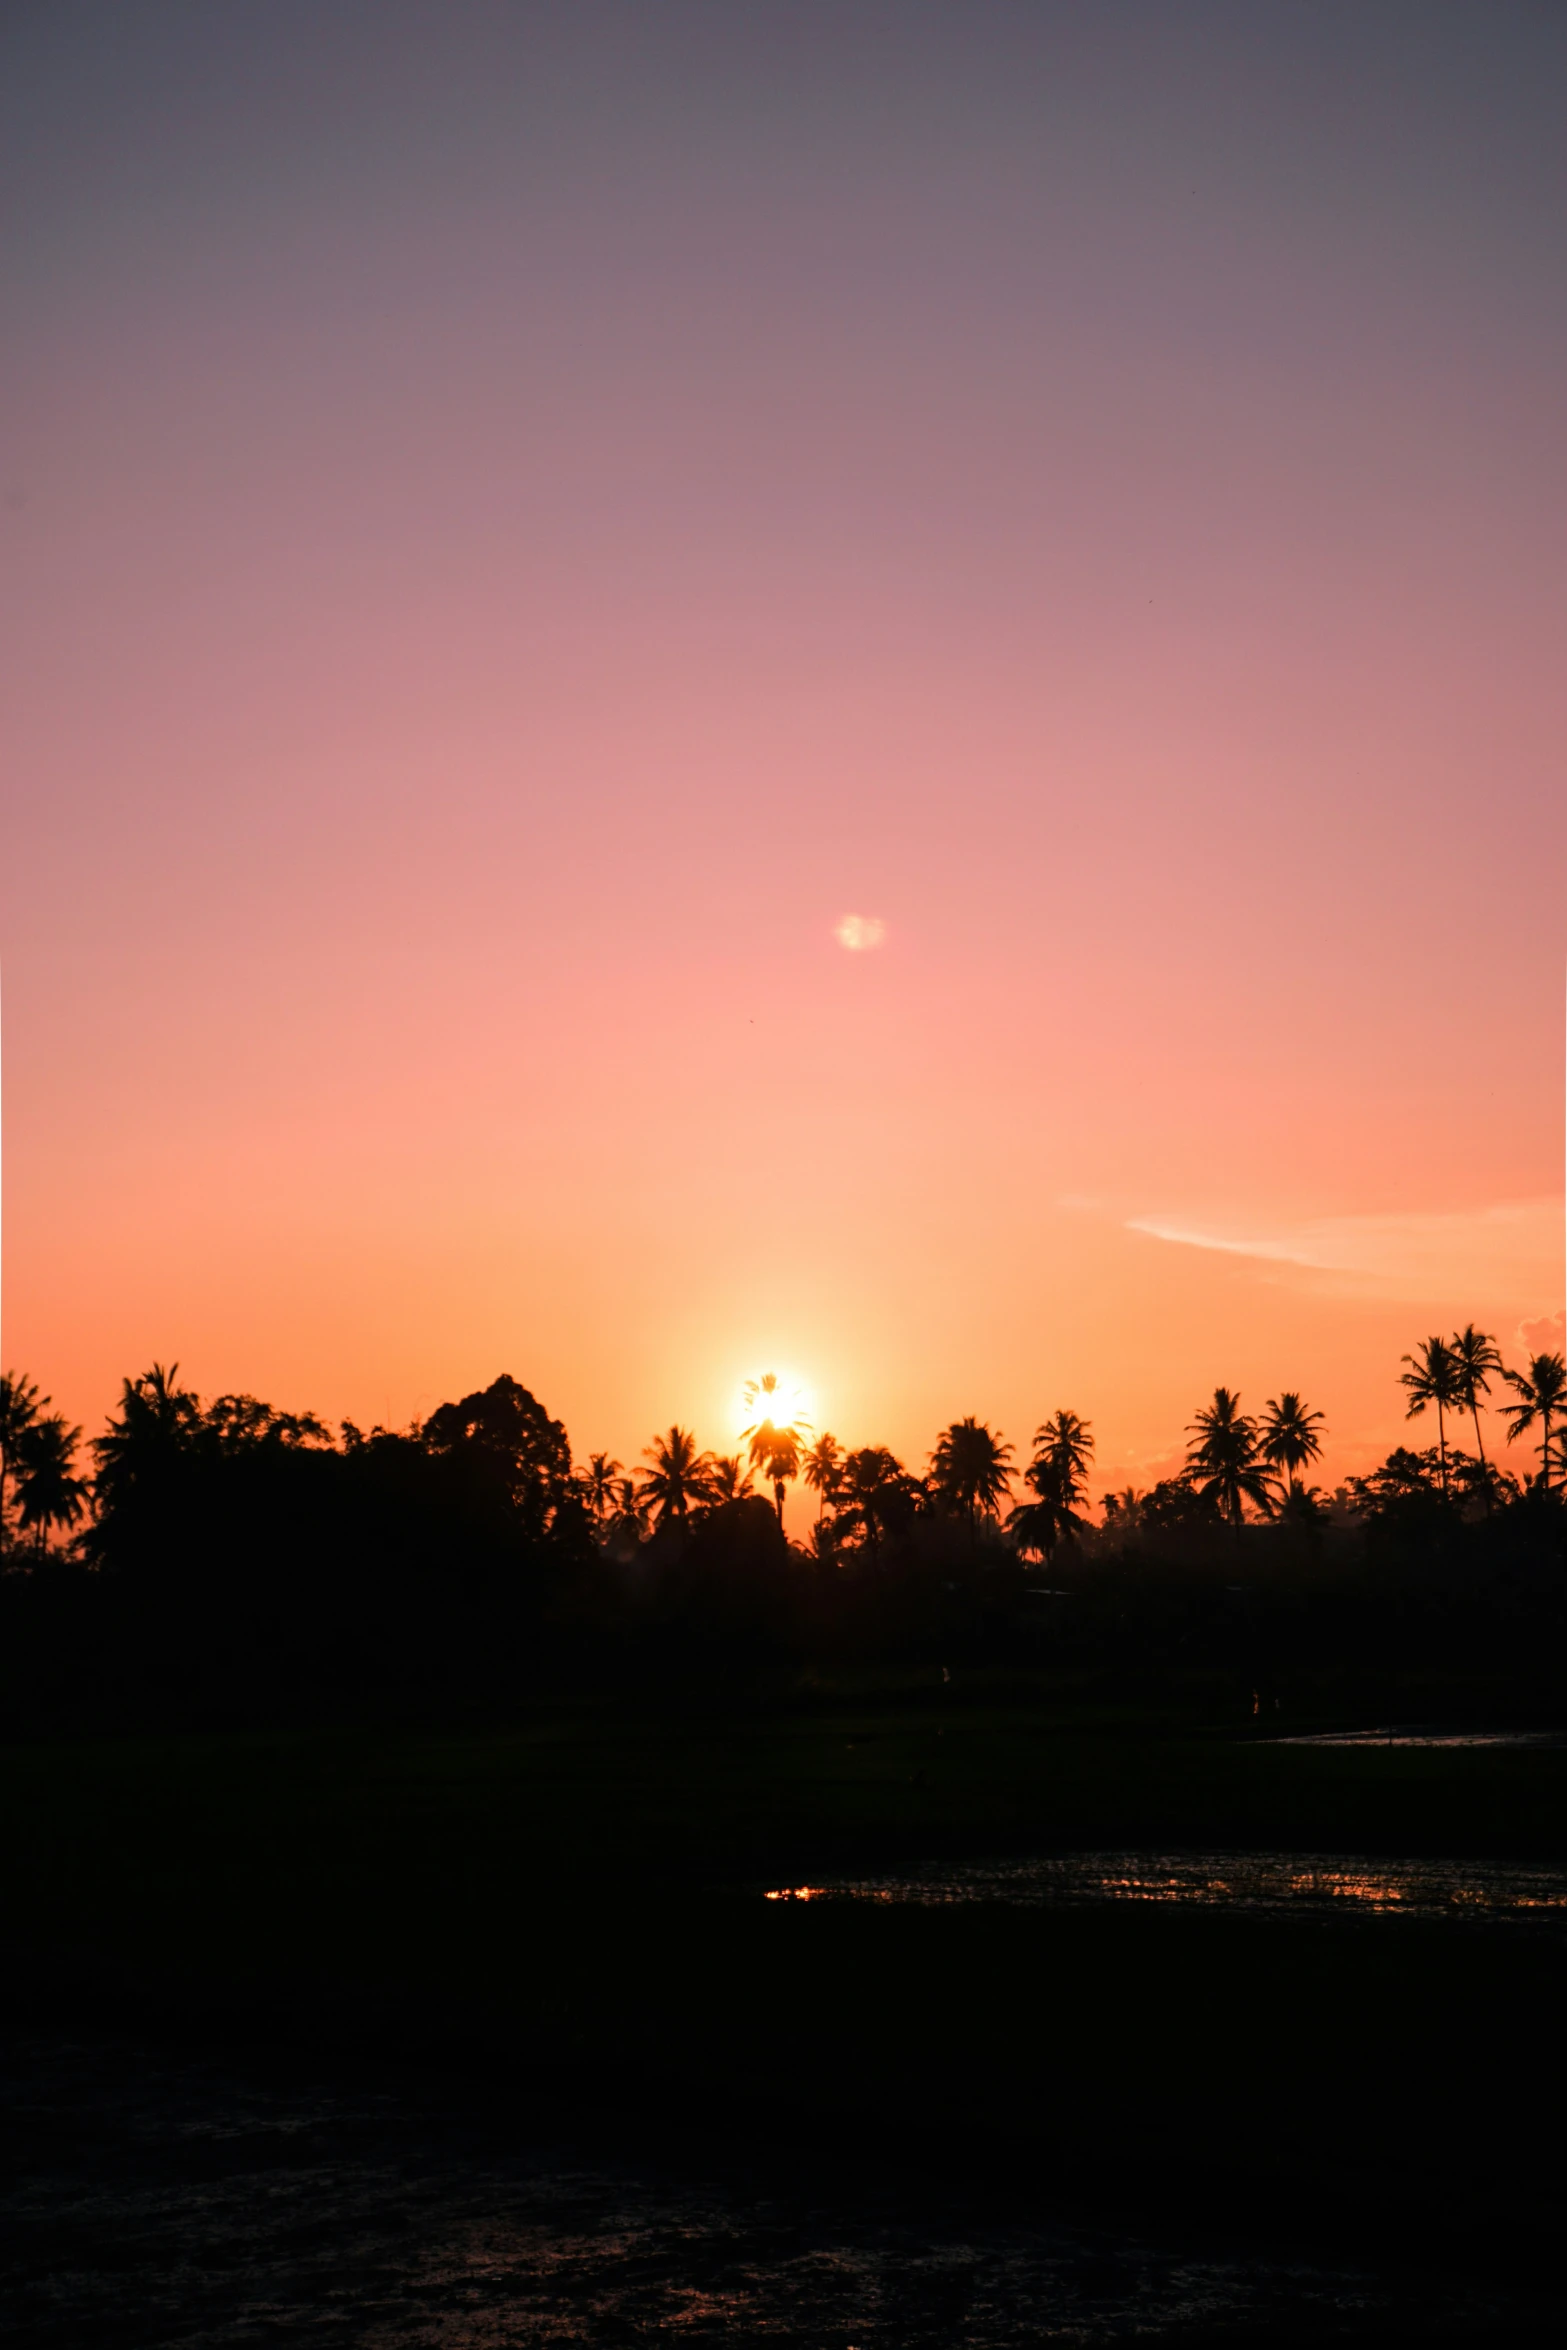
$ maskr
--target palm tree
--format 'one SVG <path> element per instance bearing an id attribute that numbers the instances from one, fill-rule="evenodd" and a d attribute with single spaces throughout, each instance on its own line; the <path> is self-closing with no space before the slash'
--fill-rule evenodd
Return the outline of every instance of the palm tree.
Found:
<path id="1" fill-rule="evenodd" d="M 83 1431 L 68 1426 L 63 1416 L 35 1418 L 20 1439 L 19 1522 L 23 1528 L 36 1528 L 37 1551 L 42 1556 L 50 1526 L 75 1524 L 83 1515 L 87 1482 L 74 1474 L 75 1451 Z"/>
<path id="2" fill-rule="evenodd" d="M 1050 1561 L 1058 1544 L 1084 1523 L 1074 1506 L 1058 1465 L 1049 1461 L 1033 1464 L 1027 1476 L 1034 1497 L 1009 1511 L 1007 1526 L 1019 1551 Z"/>
<path id="3" fill-rule="evenodd" d="M 1074 1412 L 1062 1410 L 1035 1430 L 1034 1455 L 1024 1477 L 1035 1498 L 1013 1510 L 1007 1522 L 1020 1550 L 1050 1559 L 1058 1542 L 1082 1525 L 1078 1507 L 1086 1498 L 1087 1471 L 1095 1447 L 1090 1425 Z"/>
<path id="4" fill-rule="evenodd" d="M 1036 1429 L 1034 1439 L 1035 1450 L 1026 1481 L 1032 1484 L 1042 1464 L 1049 1463 L 1072 1505 L 1086 1496 L 1087 1471 L 1095 1449 L 1095 1441 L 1089 1424 L 1074 1412 L 1062 1409 Z"/>
<path id="5" fill-rule="evenodd" d="M 1479 1332 L 1471 1322 L 1451 1340 L 1449 1351 L 1457 1367 L 1461 1403 L 1471 1414 L 1483 1476 L 1482 1480 L 1488 1510 L 1492 1505 L 1491 1483 L 1478 1414 L 1481 1399 L 1489 1393 L 1491 1374 L 1503 1372 L 1502 1358 L 1491 1336 Z"/>
<path id="6" fill-rule="evenodd" d="M 855 1449 L 843 1462 L 835 1496 L 834 1539 L 859 1531 L 871 1545 L 906 1526 L 918 1510 L 925 1489 L 886 1447 L 868 1446 Z"/>
<path id="7" fill-rule="evenodd" d="M 838 1440 L 829 1432 L 824 1432 L 804 1454 L 804 1478 L 806 1485 L 818 1494 L 818 1520 L 829 1502 L 835 1499 L 842 1474 L 844 1455 Z"/>
<path id="8" fill-rule="evenodd" d="M 650 1524 L 650 1512 L 632 1477 L 628 1475 L 619 1479 L 610 1531 L 612 1535 L 629 1535 L 636 1543 L 646 1538 Z"/>
<path id="9" fill-rule="evenodd" d="M 1321 1440 L 1318 1432 L 1325 1416 L 1319 1411 L 1306 1409 L 1298 1392 L 1287 1390 L 1265 1404 L 1259 1444 L 1260 1457 L 1283 1474 L 1286 1500 L 1301 1481 L 1301 1473 L 1307 1463 L 1321 1456 Z"/>
<path id="10" fill-rule="evenodd" d="M 1221 1386 L 1216 1388 L 1211 1406 L 1199 1412 L 1189 1429 L 1188 1472 L 1198 1480 L 1202 1494 L 1213 1499 L 1236 1527 L 1244 1521 L 1244 1502 L 1249 1499 L 1265 1514 L 1271 1514 L 1273 1504 L 1270 1483 L 1265 1471 L 1257 1422 L 1241 1412 L 1239 1395 Z"/>
<path id="11" fill-rule="evenodd" d="M 1541 1487 L 1549 1491 L 1552 1448 L 1551 1426 L 1553 1418 L 1567 1409 L 1567 1363 L 1560 1352 L 1533 1356 L 1526 1373 L 1505 1370 L 1503 1376 L 1520 1401 L 1503 1407 L 1503 1414 L 1511 1423 L 1507 1439 L 1509 1443 L 1538 1423 L 1541 1428 Z"/>
<path id="12" fill-rule="evenodd" d="M 786 1484 L 799 1476 L 805 1452 L 805 1440 L 811 1432 L 809 1423 L 798 1413 L 786 1418 L 780 1416 L 787 1408 L 787 1399 L 777 1374 L 769 1372 L 745 1383 L 744 1398 L 747 1409 L 756 1415 L 751 1425 L 741 1432 L 748 1445 L 748 1460 L 772 1483 L 778 1520 L 782 1527 Z"/>
<path id="13" fill-rule="evenodd" d="M 23 1438 L 36 1421 L 40 1411 L 50 1400 L 24 1375 L 15 1372 L 0 1376 L 0 1549 L 4 1546 L 6 1531 L 7 1481 L 18 1469 Z"/>
<path id="14" fill-rule="evenodd" d="M 803 1457 L 802 1439 L 797 1429 L 764 1423 L 751 1433 L 748 1450 L 750 1460 L 772 1484 L 778 1520 L 782 1526 L 786 1485 L 799 1475 Z"/>
<path id="15" fill-rule="evenodd" d="M 759 1426 L 774 1425 L 790 1428 L 802 1436 L 811 1434 L 810 1424 L 797 1411 L 783 1417 L 789 1401 L 778 1374 L 767 1372 L 746 1382 L 743 1391 L 743 1404 L 753 1416 L 752 1425 L 741 1431 L 747 1439 Z"/>
<path id="16" fill-rule="evenodd" d="M 1441 1477 L 1444 1499 L 1450 1494 L 1445 1439 L 1445 1410 L 1462 1408 L 1463 1398 L 1460 1372 L 1451 1348 L 1438 1336 L 1428 1338 L 1414 1355 L 1405 1355 L 1400 1359 L 1410 1367 L 1399 1378 L 1411 1397 L 1405 1417 L 1421 1416 L 1428 1405 L 1435 1403 L 1438 1418 Z"/>
<path id="17" fill-rule="evenodd" d="M 1130 1483 L 1123 1488 L 1106 1493 L 1103 1497 L 1102 1505 L 1107 1525 L 1114 1524 L 1130 1528 L 1136 1525 L 1140 1517 L 1142 1506 L 1147 1497 L 1146 1492 Z"/>
<path id="18" fill-rule="evenodd" d="M 941 1434 L 931 1456 L 931 1481 L 936 1494 L 949 1506 L 964 1514 L 973 1525 L 980 1515 L 994 1516 L 1010 1491 L 1012 1473 L 1008 1465 L 1015 1449 L 987 1425 L 970 1416 L 949 1425 Z"/>
<path id="19" fill-rule="evenodd" d="M 1295 1525 L 1313 1533 L 1331 1523 L 1331 1513 L 1320 1487 L 1306 1485 L 1298 1478 L 1293 1478 L 1279 1513 L 1281 1522 Z"/>
<path id="20" fill-rule="evenodd" d="M 644 1450 L 644 1456 L 653 1463 L 652 1469 L 639 1475 L 636 1486 L 640 1502 L 653 1508 L 656 1527 L 672 1520 L 681 1525 L 688 1523 L 693 1509 L 707 1499 L 710 1489 L 711 1455 L 698 1451 L 694 1434 L 676 1424 Z"/>
<path id="21" fill-rule="evenodd" d="M 721 1506 L 749 1496 L 753 1491 L 750 1473 L 739 1456 L 718 1456 L 713 1459 L 709 1475 L 708 1498 L 711 1505 Z"/>
<path id="22" fill-rule="evenodd" d="M 623 1464 L 602 1452 L 590 1454 L 586 1467 L 578 1472 L 577 1480 L 584 1501 L 596 1525 L 602 1528 L 606 1517 L 613 1508 L 617 1490 L 617 1480 L 623 1475 Z"/>

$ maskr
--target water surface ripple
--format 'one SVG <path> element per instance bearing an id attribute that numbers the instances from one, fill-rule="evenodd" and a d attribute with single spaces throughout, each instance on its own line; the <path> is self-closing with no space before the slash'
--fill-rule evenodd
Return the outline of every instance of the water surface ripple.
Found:
<path id="1" fill-rule="evenodd" d="M 1282 1853 L 1099 1852 L 1001 1860 L 768 1888 L 766 1899 L 779 1902 L 846 1901 L 935 1905 L 987 1903 L 1032 1907 L 1148 1903 L 1284 1915 L 1393 1916 L 1567 1930 L 1567 1868 L 1433 1859 Z"/>

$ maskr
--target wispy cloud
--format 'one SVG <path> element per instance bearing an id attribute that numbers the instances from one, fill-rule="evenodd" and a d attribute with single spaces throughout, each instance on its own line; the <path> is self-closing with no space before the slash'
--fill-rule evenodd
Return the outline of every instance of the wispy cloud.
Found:
<path id="1" fill-rule="evenodd" d="M 1258 1229 L 1184 1216 L 1144 1215 L 1126 1219 L 1129 1229 L 1172 1244 L 1219 1252 L 1326 1276 L 1368 1292 L 1398 1297 L 1541 1303 L 1560 1288 L 1562 1277 L 1563 1209 L 1560 1199 L 1544 1197 L 1455 1212 L 1329 1217 Z"/>

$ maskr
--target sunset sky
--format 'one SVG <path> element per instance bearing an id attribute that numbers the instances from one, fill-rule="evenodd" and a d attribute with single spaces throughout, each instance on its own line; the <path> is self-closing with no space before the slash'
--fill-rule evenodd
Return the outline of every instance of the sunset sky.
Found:
<path id="1" fill-rule="evenodd" d="M 1509 1355 L 1562 1339 L 1563 975 L 1567 928 L 1567 12 L 1532 4 L 888 4 L 124 4 L 8 8 L 0 32 L 3 629 L 4 1353 L 92 1432 L 128 1373 L 175 1358 L 194 1384 L 394 1424 L 511 1370 L 590 1448 L 627 1457 L 676 1417 L 727 1450 L 741 1379 L 773 1365 L 808 1383 L 819 1424 L 922 1460 L 942 1422 L 974 1411 L 1019 1441 L 1059 1405 L 1093 1420 L 1103 1486 L 1162 1473 L 1216 1381 L 1253 1403 L 1293 1385 L 1329 1415 L 1328 1482 L 1404 1440 L 1397 1358 L 1429 1332 L 1479 1320 Z"/>

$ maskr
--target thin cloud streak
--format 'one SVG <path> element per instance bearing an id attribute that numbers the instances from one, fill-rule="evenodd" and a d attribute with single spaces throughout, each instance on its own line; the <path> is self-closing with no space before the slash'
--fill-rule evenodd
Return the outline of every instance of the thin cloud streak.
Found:
<path id="1" fill-rule="evenodd" d="M 1370 1293 L 1414 1299 L 1458 1297 L 1538 1301 L 1559 1290 L 1561 1279 L 1562 1203 L 1547 1196 L 1463 1211 L 1319 1218 L 1262 1233 L 1229 1231 L 1170 1216 L 1148 1215 L 1126 1219 L 1126 1229 L 1170 1243 L 1328 1275 Z"/>

